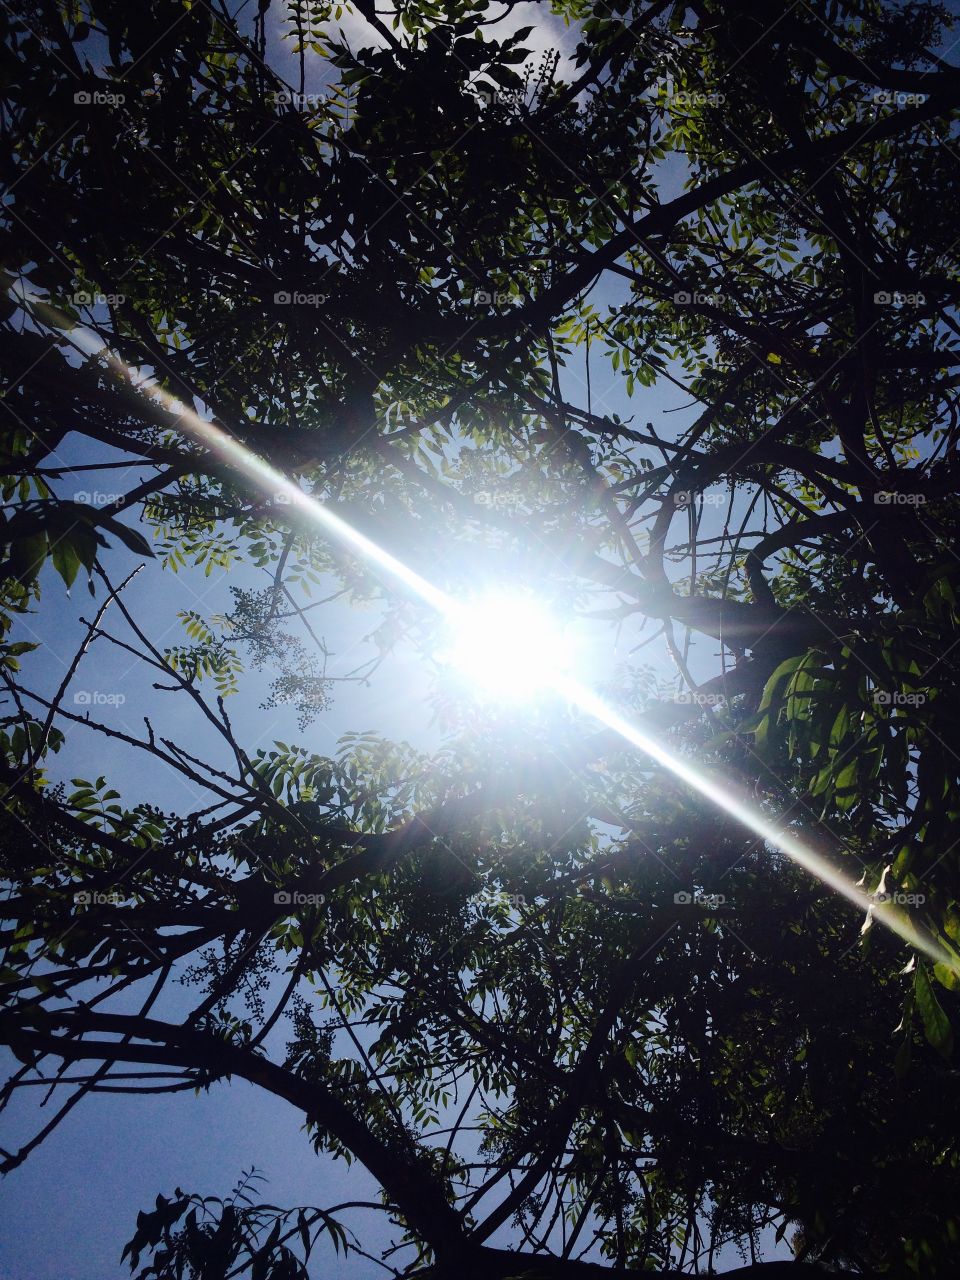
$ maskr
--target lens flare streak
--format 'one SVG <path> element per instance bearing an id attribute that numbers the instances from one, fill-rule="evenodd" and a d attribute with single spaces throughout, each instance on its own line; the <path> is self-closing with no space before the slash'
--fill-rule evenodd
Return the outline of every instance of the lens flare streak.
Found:
<path id="1" fill-rule="evenodd" d="M 732 784 L 721 784 L 663 746 L 604 703 L 600 697 L 561 670 L 550 671 L 548 684 L 562 697 L 615 732 L 633 746 L 642 751 L 758 836 L 933 960 L 960 975 L 960 963 L 933 935 L 920 931 L 903 911 L 890 903 L 880 903 L 858 887 L 827 858 L 786 827 L 771 820 L 758 805 L 736 794 Z M 89 332 L 70 323 L 72 341 L 88 354 L 105 358 L 136 392 L 157 399 L 176 420 L 170 424 L 221 458 L 260 490 L 303 513 L 345 546 L 365 557 L 370 563 L 421 598 L 454 625 L 470 622 L 469 606 L 441 590 L 311 496 L 221 427 L 204 419 L 146 375 L 125 364 Z M 28 303 L 49 323 L 63 329 L 65 317 L 40 298 L 20 298 L 20 302 Z"/>
<path id="2" fill-rule="evenodd" d="M 755 804 L 737 793 L 732 781 L 721 784 L 663 746 L 609 707 L 592 691 L 574 680 L 559 682 L 556 690 L 571 703 L 595 718 L 656 761 L 769 844 L 779 849 L 807 871 L 937 962 L 949 965 L 955 972 L 960 973 L 960 963 L 932 937 L 919 931 L 904 911 L 892 903 L 879 902 L 857 886 L 823 854 L 786 827 L 773 821 Z"/>

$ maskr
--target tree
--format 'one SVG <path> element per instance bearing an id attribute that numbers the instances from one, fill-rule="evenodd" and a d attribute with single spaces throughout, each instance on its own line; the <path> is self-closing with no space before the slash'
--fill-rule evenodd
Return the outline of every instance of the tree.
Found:
<path id="1" fill-rule="evenodd" d="M 333 36 L 334 5 L 292 4 L 292 56 L 272 41 L 269 3 L 252 20 L 225 4 L 44 3 L 4 9 L 7 42 L 4 374 L 4 709 L 5 1037 L 19 1060 L 3 1099 L 41 1072 L 70 1093 L 58 1116 L 93 1090 L 196 1089 L 235 1075 L 287 1100 L 303 1114 L 318 1152 L 360 1160 L 379 1182 L 408 1270 L 434 1276 L 585 1276 L 619 1268 L 690 1271 L 733 1242 L 751 1259 L 768 1228 L 823 1270 L 947 1273 L 956 1245 L 955 965 L 929 962 L 874 925 L 858 944 L 849 905 L 643 756 L 570 710 L 485 725 L 448 706 L 449 743 L 434 757 L 362 736 L 331 760 L 294 745 L 250 753 L 235 733 L 224 702 L 252 663 L 279 662 L 274 697 L 295 700 L 305 721 L 331 692 L 304 587 L 332 575 L 355 601 L 386 591 L 374 568 L 254 474 L 290 481 L 446 589 L 496 552 L 568 606 L 654 621 L 688 687 L 671 701 L 632 667 L 609 696 L 674 745 L 828 843 L 843 874 L 900 901 L 947 958 L 960 955 L 956 718 L 957 258 L 951 219 L 960 74 L 941 54 L 951 19 L 940 6 L 825 0 L 759 17 L 749 3 L 554 4 L 578 32 L 573 71 L 526 64 L 524 28 L 505 36 L 498 5 L 358 4 L 369 40 L 356 48 Z M 316 1233 L 357 1247 L 335 1213 L 250 1205 L 247 1189 L 225 1204 L 181 1193 L 141 1218 L 130 1261 L 152 1250 L 151 1273 L 296 1275 Z M 155 732 L 136 737 L 66 709 L 65 697 L 87 646 L 111 638 L 138 655 L 220 740 L 210 760 Z M 264 571 L 264 590 L 239 589 L 229 615 L 184 615 L 188 644 L 163 647 L 125 602 L 129 571 L 153 543 L 166 569 L 248 563 Z M 128 800 L 107 777 L 65 789 L 52 756 L 82 726 L 123 742 L 202 786 L 210 806 L 187 815 Z M 52 697 L 30 680 L 30 648 L 16 628 L 48 596 L 52 569 L 69 588 L 87 576 L 99 603 L 84 645 Z M 594 402 L 598 355 L 633 396 L 674 384 L 697 408 L 679 433 L 641 427 Z M 95 506 L 64 487 L 85 466 L 135 477 L 119 496 Z M 414 600 L 395 597 L 381 638 L 429 627 Z M 696 635 L 720 641 L 721 668 L 697 679 Z M 169 1012 L 181 977 L 197 989 L 187 1016 Z M 510 1224 L 516 1250 L 488 1243 Z"/>

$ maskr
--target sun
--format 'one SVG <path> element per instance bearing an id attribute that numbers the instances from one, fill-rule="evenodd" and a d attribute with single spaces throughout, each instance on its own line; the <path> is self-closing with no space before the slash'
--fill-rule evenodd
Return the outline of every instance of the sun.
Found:
<path id="1" fill-rule="evenodd" d="M 457 602 L 456 607 L 448 612 L 447 645 L 439 657 L 477 691 L 505 700 L 524 700 L 547 692 L 571 673 L 576 654 L 565 624 L 545 603 L 533 595 L 514 590 L 488 591 L 469 600 Z"/>

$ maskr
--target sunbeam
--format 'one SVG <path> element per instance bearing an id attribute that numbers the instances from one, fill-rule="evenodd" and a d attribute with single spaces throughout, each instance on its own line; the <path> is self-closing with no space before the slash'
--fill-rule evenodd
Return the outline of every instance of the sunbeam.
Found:
<path id="1" fill-rule="evenodd" d="M 102 356 L 138 393 L 153 396 L 177 419 L 171 425 L 223 459 L 261 491 L 297 509 L 345 546 L 362 554 L 377 569 L 411 591 L 446 618 L 452 630 L 455 661 L 480 684 L 510 699 L 532 688 L 549 689 L 611 729 L 793 861 L 924 954 L 960 975 L 960 963 L 933 935 L 920 931 L 903 910 L 889 902 L 881 903 L 857 887 L 843 871 L 783 822 L 776 821 L 730 783 L 719 783 L 639 729 L 571 675 L 571 660 L 545 607 L 529 597 L 501 592 L 480 601 L 455 598 L 438 588 L 309 495 L 239 441 L 127 365 L 84 329 L 78 328 L 42 299 L 19 297 L 18 301 L 29 304 L 50 323 L 71 328 L 71 341 L 89 354 Z"/>

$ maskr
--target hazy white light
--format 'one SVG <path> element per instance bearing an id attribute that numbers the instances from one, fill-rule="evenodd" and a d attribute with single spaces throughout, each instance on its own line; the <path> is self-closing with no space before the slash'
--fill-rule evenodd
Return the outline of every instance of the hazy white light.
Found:
<path id="1" fill-rule="evenodd" d="M 563 623 L 539 600 L 523 593 L 491 592 L 466 602 L 459 601 L 448 612 L 449 645 L 440 656 L 474 686 L 501 698 L 522 699 L 555 688 L 558 680 L 571 673 L 574 657 L 574 646 L 567 634 Z"/>
<path id="2" fill-rule="evenodd" d="M 809 843 L 763 812 L 755 802 L 718 782 L 622 717 L 573 675 L 574 646 L 565 634 L 563 624 L 534 598 L 518 593 L 490 593 L 471 602 L 456 601 L 309 495 L 224 430 L 205 420 L 153 382 L 109 352 L 94 335 L 69 321 L 43 300 L 20 297 L 18 301 L 31 304 L 41 317 L 61 328 L 69 328 L 71 340 L 82 350 L 105 357 L 138 391 L 155 396 L 177 419 L 172 425 L 214 452 L 276 501 L 292 504 L 344 544 L 365 555 L 373 564 L 425 600 L 449 622 L 451 644 L 445 656 L 473 680 L 501 697 L 515 699 L 550 690 L 592 716 L 655 760 L 857 906 L 866 910 L 915 948 L 960 975 L 960 962 L 925 926 L 922 932 L 907 915 L 889 904 L 878 904 Z"/>

